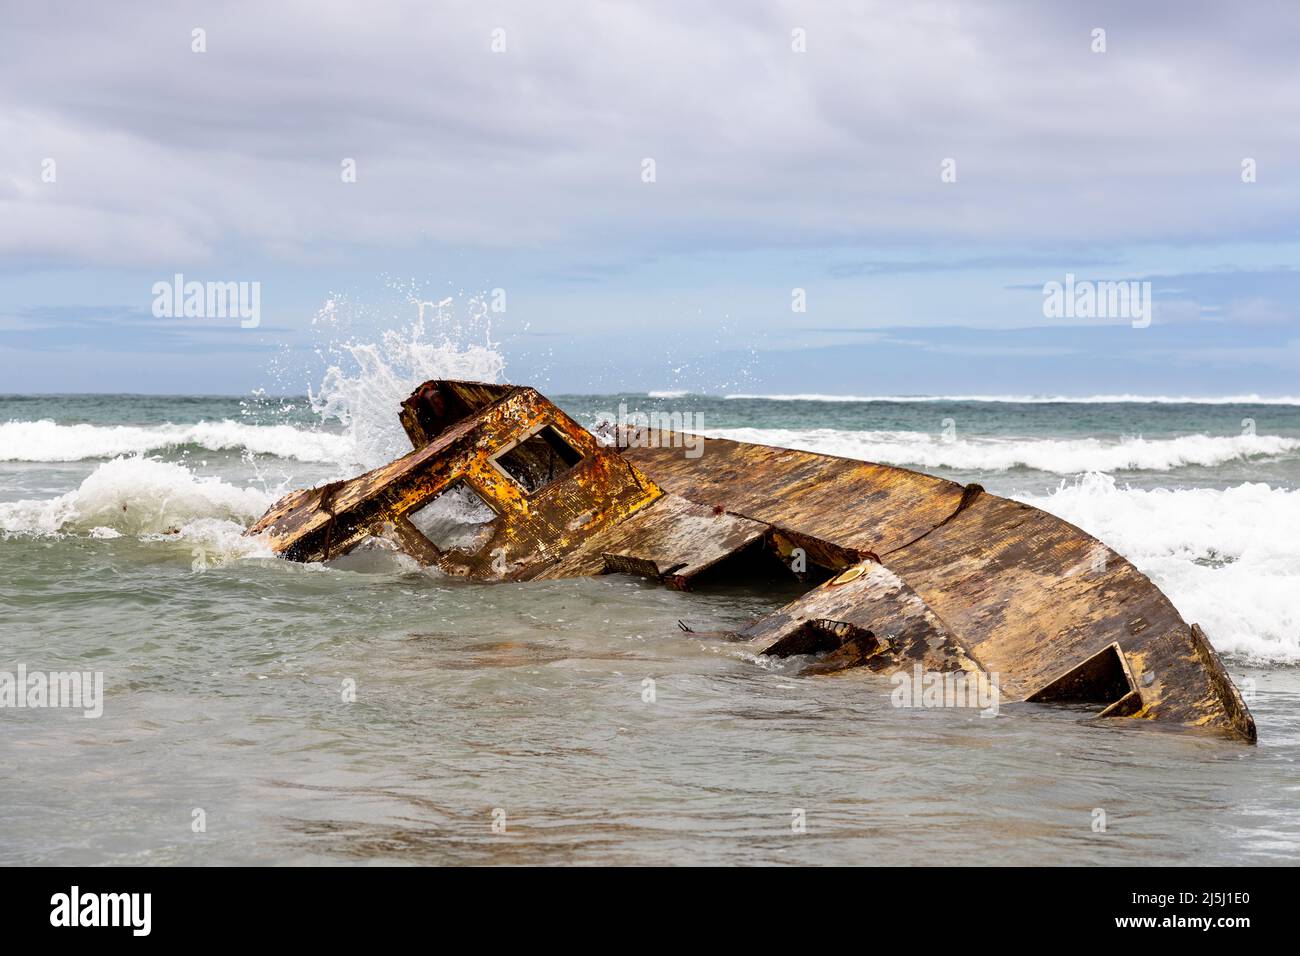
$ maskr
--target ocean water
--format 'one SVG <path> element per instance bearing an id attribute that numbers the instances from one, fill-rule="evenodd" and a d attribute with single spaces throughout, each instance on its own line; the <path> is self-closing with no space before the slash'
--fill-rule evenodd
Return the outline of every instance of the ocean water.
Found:
<path id="1" fill-rule="evenodd" d="M 459 582 L 384 556 L 322 568 L 280 561 L 242 533 L 283 491 L 357 473 L 407 449 L 394 410 L 413 382 L 438 375 L 500 377 L 501 365 L 488 351 L 435 350 L 396 370 L 380 348 L 328 376 L 319 394 L 298 397 L 0 396 L 0 670 L 92 670 L 104 673 L 104 715 L 91 720 L 70 709 L 0 709 L 0 863 L 479 863 L 1268 864 L 1300 861 L 1300 400 L 1136 400 L 1132 395 L 1050 401 L 1031 397 L 711 396 L 676 393 L 551 396 L 583 423 L 627 409 L 683 413 L 704 433 L 908 466 L 1026 500 L 1097 534 L 1150 575 L 1189 620 L 1200 622 L 1251 699 L 1260 732 L 1257 747 L 1136 727 L 1094 728 L 1076 711 L 1010 704 L 993 720 L 968 710 L 893 709 L 889 679 L 866 673 L 805 677 L 799 661 L 760 661 L 680 629 L 721 630 L 773 609 L 798 592 L 732 583 L 685 595 L 623 577 L 513 585 Z"/>

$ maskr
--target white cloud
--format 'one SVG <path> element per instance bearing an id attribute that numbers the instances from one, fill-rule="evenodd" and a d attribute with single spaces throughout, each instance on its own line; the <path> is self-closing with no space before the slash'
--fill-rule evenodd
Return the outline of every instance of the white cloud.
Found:
<path id="1" fill-rule="evenodd" d="M 732 4 L 723 9 L 683 1 L 658 3 L 296 3 L 8 5 L 0 12 L 0 254 L 42 261 L 169 268 L 241 251 L 295 262 L 337 253 L 338 245 L 363 247 L 435 241 L 471 245 L 561 245 L 627 253 L 662 248 L 947 239 L 1007 242 L 1187 240 L 1285 233 L 1300 211 L 1294 156 L 1300 155 L 1300 64 L 1291 49 L 1300 15 L 1296 5 L 1099 4 L 1075 11 L 1064 5 L 873 2 Z M 1108 28 L 1108 53 L 1089 52 L 1089 30 L 1100 22 Z M 1237 172 L 1243 155 L 1259 161 L 1259 182 L 1243 185 Z M 41 159 L 58 160 L 58 183 L 40 183 Z M 190 52 L 190 30 L 206 28 L 208 53 Z M 357 159 L 358 183 L 340 182 L 342 158 Z M 807 29 L 808 53 L 790 51 L 790 30 Z M 489 52 L 490 30 L 506 29 L 507 53 Z M 657 160 L 658 182 L 639 182 L 640 161 Z M 958 182 L 939 182 L 944 157 L 957 159 Z"/>

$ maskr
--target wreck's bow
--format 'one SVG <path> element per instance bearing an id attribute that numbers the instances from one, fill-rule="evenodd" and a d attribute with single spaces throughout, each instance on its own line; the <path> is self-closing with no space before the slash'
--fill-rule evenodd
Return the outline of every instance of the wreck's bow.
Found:
<path id="1" fill-rule="evenodd" d="M 330 560 L 366 543 L 392 547 L 449 573 L 493 580 L 523 580 L 628 572 L 684 588 L 722 565 L 755 567 L 774 557 L 824 583 L 737 634 L 762 655 L 819 654 L 822 669 L 864 665 L 878 671 L 963 671 L 991 676 L 1003 699 L 1094 704 L 1100 717 L 1142 718 L 1254 741 L 1254 721 L 1200 627 L 1187 624 L 1160 591 L 1130 563 L 1076 527 L 1030 506 L 909 470 L 815 454 L 717 439 L 706 440 L 698 457 L 687 457 L 667 433 L 624 433 L 618 447 L 607 447 L 532 388 L 437 380 L 421 386 L 402 404 L 401 419 L 415 450 L 358 478 L 292 493 L 274 505 L 249 533 L 265 533 L 274 550 L 297 561 Z M 489 517 L 473 542 L 437 540 L 434 502 L 447 494 L 478 499 Z"/>

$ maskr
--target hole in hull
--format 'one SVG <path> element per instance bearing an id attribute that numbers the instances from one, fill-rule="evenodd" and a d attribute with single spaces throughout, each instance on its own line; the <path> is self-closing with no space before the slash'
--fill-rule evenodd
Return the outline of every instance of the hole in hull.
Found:
<path id="1" fill-rule="evenodd" d="M 440 551 L 456 549 L 472 554 L 481 548 L 491 536 L 497 514 L 482 497 L 463 481 L 458 481 L 441 493 L 406 515 L 412 525 Z"/>
<path id="2" fill-rule="evenodd" d="M 1118 643 L 1112 643 L 1024 698 L 1028 702 L 1070 704 L 1101 704 L 1106 706 L 1099 716 L 1126 716 L 1141 708 L 1141 698 L 1125 657 Z"/>
<path id="3" fill-rule="evenodd" d="M 492 459 L 496 465 L 531 494 L 547 486 L 579 462 L 583 455 L 571 446 L 553 426 L 547 425 L 533 435 Z"/>

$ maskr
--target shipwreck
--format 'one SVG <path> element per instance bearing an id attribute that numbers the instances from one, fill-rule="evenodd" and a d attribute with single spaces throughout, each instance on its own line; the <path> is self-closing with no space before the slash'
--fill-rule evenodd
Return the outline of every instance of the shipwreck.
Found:
<path id="1" fill-rule="evenodd" d="M 1187 623 L 1156 586 L 1124 558 L 1078 528 L 1041 510 L 965 485 L 896 467 L 721 439 L 705 439 L 702 453 L 688 457 L 671 435 L 624 428 L 601 441 L 531 387 L 462 381 L 429 381 L 402 403 L 400 417 L 413 451 L 356 478 L 292 492 L 273 505 L 248 533 L 262 535 L 282 557 L 303 562 L 330 561 L 361 547 L 390 547 L 445 573 L 490 581 L 523 581 L 618 573 L 639 575 L 675 589 L 690 589 L 717 574 L 771 573 L 776 566 L 808 583 L 807 593 L 727 636 L 761 655 L 810 655 L 818 672 L 863 666 L 879 672 L 962 672 L 992 680 L 1002 700 L 1087 706 L 1096 721 L 1134 720 L 1255 742 L 1255 721 L 1199 625 Z M 481 506 L 485 518 L 470 540 L 445 537 L 432 517 L 446 495 Z"/>

